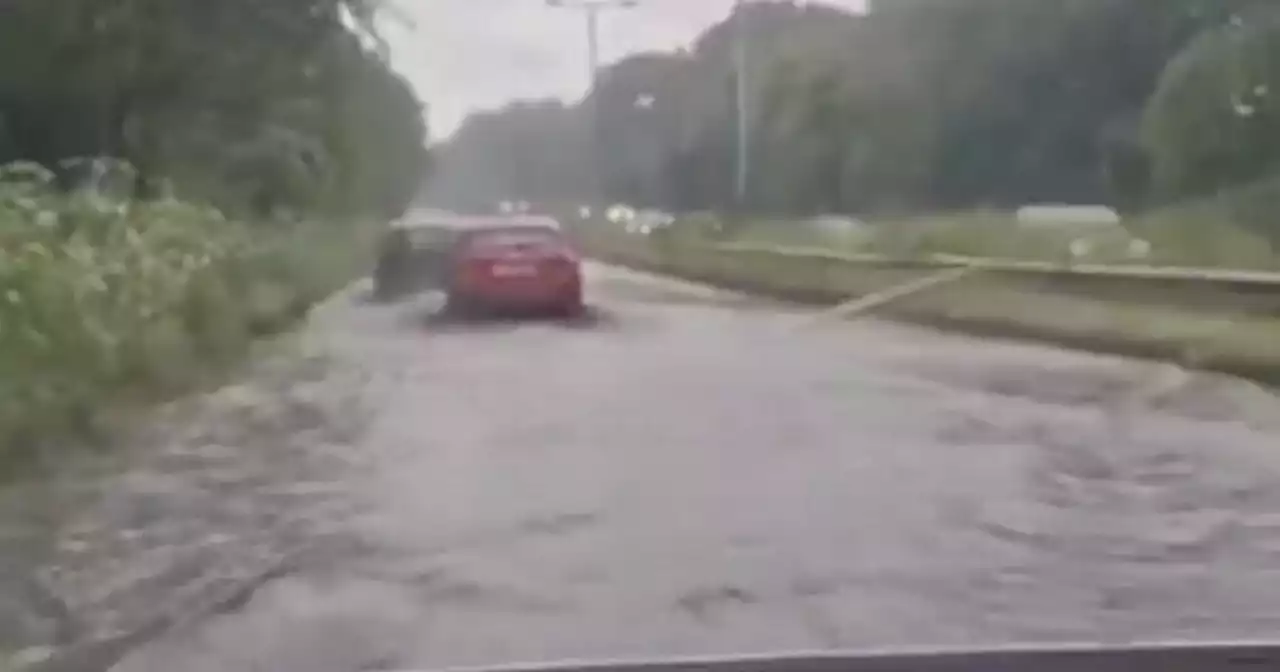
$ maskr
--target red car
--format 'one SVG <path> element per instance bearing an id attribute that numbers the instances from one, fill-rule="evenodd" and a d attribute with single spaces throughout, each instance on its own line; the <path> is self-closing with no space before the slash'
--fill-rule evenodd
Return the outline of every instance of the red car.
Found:
<path id="1" fill-rule="evenodd" d="M 459 314 L 479 311 L 537 311 L 569 316 L 578 316 L 584 310 L 583 289 L 580 257 L 553 219 L 516 218 L 470 228 L 460 234 L 455 245 L 451 273 L 446 285 L 447 310 Z"/>

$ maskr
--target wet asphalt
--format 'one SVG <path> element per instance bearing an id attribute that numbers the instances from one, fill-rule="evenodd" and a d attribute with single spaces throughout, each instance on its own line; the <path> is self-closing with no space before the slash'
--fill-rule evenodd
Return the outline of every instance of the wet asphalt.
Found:
<path id="1" fill-rule="evenodd" d="M 274 536 L 272 521 L 306 520 L 282 527 L 294 550 L 217 605 L 136 645 L 112 668 L 120 672 L 399 670 L 588 658 L 767 652 L 807 649 L 1271 637 L 1280 630 L 1280 400 L 1241 381 L 1198 374 L 1158 387 L 1156 365 L 1017 343 L 973 339 L 873 321 L 813 321 L 808 311 L 612 269 L 591 267 L 592 314 L 579 321 L 462 321 L 432 316 L 432 296 L 383 305 L 344 295 L 317 312 L 304 338 L 344 375 L 314 374 L 300 420 L 270 425 L 257 453 L 319 466 L 255 471 L 288 501 L 214 488 L 202 507 L 258 506 L 226 529 L 215 548 L 243 549 L 243 535 Z M 298 386 L 281 384 L 243 407 L 266 408 Z M 223 447 L 245 437 L 220 418 Z M 161 519 L 187 515 L 160 502 Z"/>

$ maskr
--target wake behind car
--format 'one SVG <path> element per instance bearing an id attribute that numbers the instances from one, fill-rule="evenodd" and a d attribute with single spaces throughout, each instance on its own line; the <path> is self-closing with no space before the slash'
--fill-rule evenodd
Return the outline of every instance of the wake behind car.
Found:
<path id="1" fill-rule="evenodd" d="M 584 310 L 583 287 L 580 256 L 554 219 L 543 217 L 516 217 L 496 219 L 461 231 L 454 245 L 450 274 L 446 284 L 447 310 L 454 313 L 499 312 L 539 312 L 571 317 L 581 314 Z"/>

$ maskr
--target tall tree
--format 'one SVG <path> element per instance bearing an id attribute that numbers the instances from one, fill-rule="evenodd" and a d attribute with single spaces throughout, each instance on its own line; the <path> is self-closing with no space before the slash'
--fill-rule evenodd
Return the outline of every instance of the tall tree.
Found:
<path id="1" fill-rule="evenodd" d="M 553 191 L 585 200 L 594 196 L 592 174 L 604 177 L 608 197 L 677 209 L 719 208 L 733 201 L 736 148 L 735 85 L 732 50 L 735 31 L 747 27 L 751 49 L 748 101 L 751 136 L 750 208 L 781 212 L 914 210 L 1017 205 L 1030 201 L 1110 202 L 1128 207 L 1145 203 L 1150 164 L 1167 174 L 1169 161 L 1141 137 L 1144 115 L 1154 125 L 1148 103 L 1163 75 L 1168 90 L 1179 77 L 1164 72 L 1172 59 L 1203 36 L 1225 31 L 1269 0 L 878 0 L 865 16 L 817 4 L 746 4 L 728 21 L 709 28 L 686 52 L 633 56 L 606 70 L 585 107 L 568 106 L 530 126 L 517 105 L 484 117 L 492 136 L 482 141 L 476 133 L 460 134 L 443 150 L 463 165 L 462 157 L 500 151 L 493 138 L 532 133 L 553 150 L 505 171 L 504 189 L 522 192 L 525 182 L 554 175 L 566 178 Z M 602 163 L 585 151 L 591 105 L 600 111 L 605 148 Z M 1210 137 L 1220 131 L 1200 117 L 1173 115 Z M 1257 157 L 1251 170 L 1224 176 L 1229 182 L 1270 167 Z M 1219 69 L 1204 76 L 1220 83 L 1229 78 Z M 1173 125 L 1166 135 L 1196 137 Z M 1274 36 L 1260 34 L 1259 43 L 1275 44 Z M 581 169 L 562 168 L 570 155 Z M 555 171 L 540 169 L 554 155 Z"/>
<path id="2" fill-rule="evenodd" d="M 0 160 L 30 159 L 55 168 L 66 159 L 87 156 L 109 156 L 125 159 L 139 169 L 144 185 L 152 178 L 176 178 L 180 189 L 233 206 L 314 207 L 334 193 L 332 180 L 340 180 L 351 199 L 341 205 L 366 207 L 408 201 L 404 194 L 376 193 L 369 183 L 405 173 L 420 175 L 426 138 L 420 106 L 406 85 L 393 74 L 377 50 L 366 46 L 377 6 L 374 0 L 219 0 L 58 0 L 9 0 L 0 11 L 0 128 L 5 129 Z M 366 153 L 397 148 L 385 156 L 396 168 L 383 167 Z"/>

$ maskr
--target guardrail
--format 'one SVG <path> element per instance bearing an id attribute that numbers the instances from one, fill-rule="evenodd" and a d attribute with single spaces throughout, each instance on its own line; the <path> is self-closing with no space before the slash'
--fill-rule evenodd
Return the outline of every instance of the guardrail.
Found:
<path id="1" fill-rule="evenodd" d="M 891 266 L 911 266 L 924 268 L 975 267 L 991 271 L 1118 277 L 1167 281 L 1184 280 L 1211 282 L 1254 284 L 1280 288 L 1280 272 L 1166 266 L 1080 264 L 1057 264 L 1050 262 L 972 257 L 959 255 L 936 254 L 918 258 L 900 258 L 881 255 L 843 252 L 819 248 L 772 246 L 748 243 L 719 243 L 708 247 L 728 252 L 762 253 L 778 255 Z"/>
<path id="2" fill-rule="evenodd" d="M 1122 266 L 1087 264 L 1066 265 L 1048 262 L 966 257 L 955 255 L 938 255 L 916 258 L 903 258 L 808 248 L 792 248 L 736 243 L 708 245 L 711 250 L 731 255 L 764 256 L 800 263 L 841 264 L 873 268 L 924 271 L 935 271 L 951 268 L 971 268 L 1007 282 L 1036 286 L 1042 291 L 1166 306 L 1176 306 L 1219 313 L 1280 315 L 1280 273 L 1243 270 L 1145 266 Z"/>

